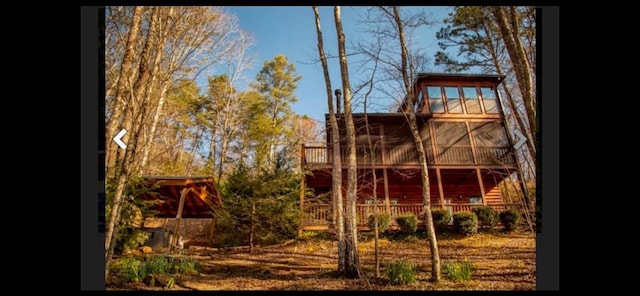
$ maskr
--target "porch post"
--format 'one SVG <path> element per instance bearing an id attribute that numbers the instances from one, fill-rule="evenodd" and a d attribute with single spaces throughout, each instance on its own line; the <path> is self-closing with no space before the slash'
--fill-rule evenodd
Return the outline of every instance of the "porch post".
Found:
<path id="1" fill-rule="evenodd" d="M 180 223 L 181 223 L 184 204 L 184 202 L 186 195 L 189 190 L 188 188 L 183 188 L 181 191 L 181 195 L 178 210 L 176 217 L 176 223 L 174 231 L 174 236 L 172 242 L 171 240 L 170 250 L 173 250 L 178 239 L 178 234 Z"/>
<path id="2" fill-rule="evenodd" d="M 436 168 L 436 173 L 438 185 L 439 195 L 440 203 L 442 207 L 442 209 L 446 209 L 445 204 L 443 189 L 441 175 L 440 168 Z"/>
<path id="3" fill-rule="evenodd" d="M 485 196 L 485 191 L 481 173 L 480 168 L 476 168 L 476 171 L 480 188 L 481 192 L 482 199 L 483 201 L 483 205 L 485 205 L 486 207 L 487 204 Z"/>
<path id="4" fill-rule="evenodd" d="M 384 194 L 385 200 L 386 211 L 389 216 L 391 216 L 391 210 L 389 196 L 389 191 L 387 171 L 386 164 L 386 158 L 385 156 L 387 152 L 384 138 L 384 125 L 381 125 L 379 129 L 380 133 L 380 146 L 381 159 L 383 167 Z"/>
<path id="5" fill-rule="evenodd" d="M 305 175 L 303 170 L 303 166 L 305 159 L 305 145 L 301 143 L 301 149 L 300 170 L 301 177 L 300 192 L 300 220 L 299 227 L 297 233 L 299 237 L 302 234 L 304 218 L 304 208 L 305 186 Z"/>

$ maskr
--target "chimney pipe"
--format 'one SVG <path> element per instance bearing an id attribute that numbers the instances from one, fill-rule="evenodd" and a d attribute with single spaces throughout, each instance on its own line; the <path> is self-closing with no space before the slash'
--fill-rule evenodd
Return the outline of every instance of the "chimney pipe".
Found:
<path id="1" fill-rule="evenodd" d="M 340 100 L 342 93 L 340 89 L 336 89 L 334 92 L 334 93 L 336 97 L 336 113 L 341 113 L 341 100 Z"/>

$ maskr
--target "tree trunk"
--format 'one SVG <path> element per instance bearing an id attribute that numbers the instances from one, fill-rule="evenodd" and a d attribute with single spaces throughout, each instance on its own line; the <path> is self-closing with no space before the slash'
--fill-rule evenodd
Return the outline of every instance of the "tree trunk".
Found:
<path id="1" fill-rule="evenodd" d="M 408 111 L 404 114 L 408 116 L 409 126 L 411 130 L 417 150 L 421 169 L 423 203 L 428 239 L 430 244 L 432 267 L 432 281 L 438 282 L 441 276 L 440 271 L 440 261 L 436 235 L 430 206 L 430 187 L 426 155 L 423 143 L 420 135 L 414 108 L 415 102 L 415 95 L 412 86 L 410 82 L 409 75 L 414 73 L 409 60 L 409 53 L 404 38 L 404 33 L 403 26 L 398 9 L 395 5 L 393 11 L 400 42 L 401 50 L 401 72 L 406 93 L 408 100 L 408 108 L 402 108 Z"/>
<path id="2" fill-rule="evenodd" d="M 340 149 L 339 130 L 333 104 L 333 96 L 331 84 L 326 57 L 324 51 L 322 33 L 319 13 L 317 7 L 313 6 L 315 18 L 318 43 L 318 51 L 322 65 L 326 88 L 327 99 L 331 131 L 332 163 L 332 196 L 334 220 L 334 224 L 336 228 L 336 234 L 338 241 L 338 273 L 343 274 L 346 268 L 345 252 L 346 246 L 344 230 L 343 204 L 342 201 L 342 175 Z"/>
<path id="3" fill-rule="evenodd" d="M 520 112 L 513 98 L 510 90 L 505 85 L 504 88 L 507 100 L 512 113 L 513 114 L 520 129 L 527 138 L 529 140 L 526 142 L 527 148 L 532 158 L 535 159 L 536 152 L 533 140 L 532 141 L 531 131 L 524 122 Z M 498 75 L 504 76 L 505 75 L 500 64 L 495 46 L 494 47 L 493 42 L 488 42 L 487 45 L 495 68 Z M 486 36 L 488 36 L 488 40 L 493 40 L 491 37 L 491 32 L 488 28 L 488 24 L 483 26 Z M 508 105 L 503 104 L 504 108 Z"/>
<path id="4" fill-rule="evenodd" d="M 119 147 L 112 139 L 117 132 L 117 130 L 121 123 L 121 118 L 127 104 L 124 98 L 131 86 L 129 85 L 132 71 L 136 44 L 142 20 L 142 14 L 144 7 L 140 6 L 135 6 L 131 25 L 127 38 L 126 47 L 123 57 L 118 81 L 115 93 L 113 108 L 110 119 L 107 124 L 106 137 L 107 144 L 106 155 L 106 160 L 107 168 L 112 168 L 115 166 L 116 156 Z"/>
<path id="5" fill-rule="evenodd" d="M 338 46 L 342 84 L 344 96 L 344 109 L 346 132 L 346 141 L 348 153 L 347 184 L 347 216 L 345 228 L 347 245 L 345 252 L 346 256 L 345 276 L 351 278 L 360 278 L 359 259 L 357 249 L 357 227 L 356 212 L 357 190 L 357 165 L 355 141 L 355 129 L 352 116 L 351 107 L 351 95 L 348 70 L 345 47 L 345 35 L 342 27 L 340 11 L 340 6 L 334 6 L 334 13 L 338 42 Z"/>
<path id="6" fill-rule="evenodd" d="M 520 38 L 512 38 L 519 35 L 518 28 L 511 27 L 504 7 L 495 6 L 491 8 L 492 13 L 499 28 L 510 58 L 521 93 L 524 102 L 524 106 L 526 111 L 533 140 L 536 141 L 537 129 L 536 113 L 533 81 L 530 63 L 522 44 Z M 517 13 L 511 16 L 512 20 L 517 17 Z"/>

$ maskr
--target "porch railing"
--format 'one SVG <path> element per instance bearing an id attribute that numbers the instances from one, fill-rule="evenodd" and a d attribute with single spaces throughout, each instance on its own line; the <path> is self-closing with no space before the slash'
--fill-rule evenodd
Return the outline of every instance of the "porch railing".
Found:
<path id="1" fill-rule="evenodd" d="M 331 205 L 325 204 L 321 205 L 306 205 L 304 210 L 303 219 L 303 225 L 323 225 L 330 224 L 331 220 L 333 219 Z M 390 209 L 390 214 L 392 221 L 398 217 L 403 215 L 410 214 L 416 215 L 421 223 L 423 219 L 422 215 L 423 209 L 423 204 L 401 204 L 389 205 L 388 209 L 386 204 L 378 204 L 378 213 L 387 213 Z M 368 217 L 374 213 L 374 205 L 368 204 L 356 204 L 356 212 L 357 224 L 361 226 L 366 226 Z M 460 212 L 472 211 L 473 208 L 481 206 L 483 204 L 467 204 L 431 205 L 432 210 L 447 208 L 453 214 Z M 522 209 L 522 205 L 518 204 L 510 204 L 505 203 L 499 204 L 487 205 L 498 212 L 511 208 Z"/>
<path id="2" fill-rule="evenodd" d="M 357 146 L 356 151 L 357 165 L 366 165 L 370 164 L 373 156 L 376 165 L 404 165 L 419 164 L 417 150 L 412 146 L 396 146 L 392 148 L 382 149 L 376 146 L 374 154 L 368 146 Z M 430 164 L 434 164 L 434 159 L 439 164 L 474 164 L 472 151 L 471 147 L 438 147 L 439 152 L 435 156 L 431 147 L 424 147 Z M 513 155 L 507 147 L 476 147 L 477 164 L 511 164 L 515 162 Z M 330 147 L 304 147 L 304 158 L 305 163 L 313 165 L 327 165 L 332 163 L 333 152 Z M 348 157 L 348 152 L 346 147 L 341 147 L 341 157 L 342 163 L 347 163 Z"/>

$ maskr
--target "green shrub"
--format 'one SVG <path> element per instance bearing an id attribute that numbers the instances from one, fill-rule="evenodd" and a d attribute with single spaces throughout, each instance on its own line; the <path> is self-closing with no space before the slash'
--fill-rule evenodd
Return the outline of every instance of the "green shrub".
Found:
<path id="1" fill-rule="evenodd" d="M 416 282 L 416 266 L 408 261 L 404 259 L 400 259 L 393 262 L 386 266 L 385 272 L 389 280 L 392 284 L 401 285 L 410 284 Z"/>
<path id="2" fill-rule="evenodd" d="M 432 212 L 432 216 L 433 222 L 435 227 L 440 230 L 442 229 L 451 222 L 452 217 L 450 212 L 446 209 L 441 209 L 437 210 L 433 210 Z"/>
<path id="3" fill-rule="evenodd" d="M 143 265 L 147 274 L 160 274 L 169 273 L 171 270 L 171 263 L 166 256 L 152 256 L 151 257 L 147 257 Z"/>
<path id="4" fill-rule="evenodd" d="M 391 220 L 390 215 L 386 214 L 378 214 L 378 227 L 379 233 L 381 233 L 385 232 L 388 228 Z M 369 216 L 368 217 L 368 224 L 369 228 L 373 231 L 375 229 L 374 220 L 375 216 L 373 214 Z"/>
<path id="5" fill-rule="evenodd" d="M 177 258 L 173 258 L 172 263 L 171 261 L 172 269 L 173 273 L 188 274 L 197 274 L 201 269 L 201 264 L 197 260 L 190 258 L 179 257 Z"/>
<path id="6" fill-rule="evenodd" d="M 138 257 L 125 257 L 114 262 L 110 273 L 116 277 L 120 283 L 135 282 L 141 282 L 150 274 L 172 274 L 176 273 L 183 274 L 195 274 L 201 271 L 201 263 L 195 259 L 180 257 L 168 257 L 161 255 L 148 256 L 143 259 Z"/>
<path id="7" fill-rule="evenodd" d="M 411 234 L 416 232 L 417 228 L 417 217 L 413 214 L 405 214 L 407 215 L 402 215 L 396 218 L 396 220 L 400 228 L 400 231 L 407 234 Z"/>
<path id="8" fill-rule="evenodd" d="M 139 282 L 143 280 L 147 276 L 146 269 L 142 260 L 134 257 L 126 257 L 117 261 L 111 266 L 110 273 L 118 279 L 120 283 Z"/>
<path id="9" fill-rule="evenodd" d="M 474 213 L 470 212 L 461 212 L 453 215 L 454 223 L 454 227 L 457 233 L 468 235 L 477 233 L 477 224 L 478 218 Z"/>
<path id="10" fill-rule="evenodd" d="M 487 227 L 491 229 L 493 229 L 496 224 L 497 224 L 499 217 L 498 213 L 493 209 L 491 207 L 485 206 L 482 206 L 478 207 L 472 209 L 473 213 L 475 213 L 477 217 L 479 222 L 481 222 L 483 227 Z"/>
<path id="11" fill-rule="evenodd" d="M 449 280 L 457 282 L 463 281 L 467 281 L 471 280 L 473 274 L 474 268 L 473 264 L 466 259 L 464 261 L 456 262 L 448 262 L 444 263 L 442 270 Z"/>
<path id="12" fill-rule="evenodd" d="M 520 223 L 521 217 L 521 215 L 517 210 L 513 209 L 508 209 L 508 210 L 501 212 L 499 216 L 501 221 L 501 222 L 505 228 L 506 231 L 512 231 L 517 229 Z"/>

